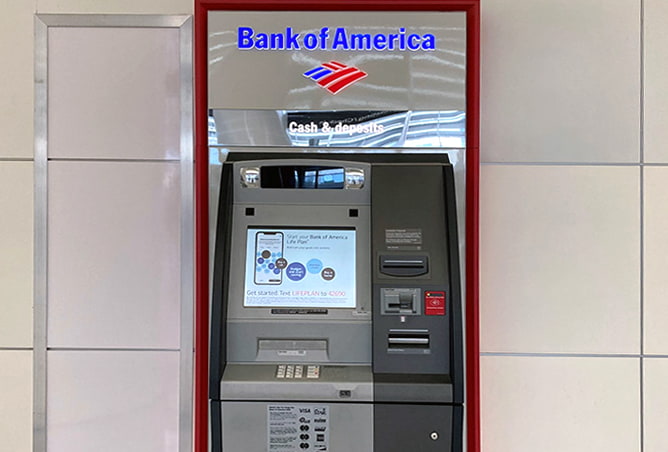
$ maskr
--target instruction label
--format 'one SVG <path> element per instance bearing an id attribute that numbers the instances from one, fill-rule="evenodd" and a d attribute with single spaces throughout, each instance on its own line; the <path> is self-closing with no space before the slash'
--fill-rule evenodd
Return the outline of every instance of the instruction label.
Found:
<path id="1" fill-rule="evenodd" d="M 329 406 L 299 405 L 267 405 L 268 446 L 267 452 L 295 452 L 308 451 L 325 452 L 329 450 Z"/>
<path id="2" fill-rule="evenodd" d="M 416 228 L 407 228 L 403 229 L 385 229 L 385 242 L 388 249 L 420 249 L 423 242 L 423 236 L 422 229 Z"/>

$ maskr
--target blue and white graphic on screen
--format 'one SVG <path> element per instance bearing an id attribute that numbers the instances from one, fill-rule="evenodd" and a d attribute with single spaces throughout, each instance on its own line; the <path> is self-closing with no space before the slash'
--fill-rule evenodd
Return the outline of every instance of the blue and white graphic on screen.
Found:
<path id="1" fill-rule="evenodd" d="M 249 228 L 247 232 L 245 274 L 244 307 L 336 308 L 354 308 L 356 291 L 355 282 L 355 231 L 351 229 L 289 229 Z"/>

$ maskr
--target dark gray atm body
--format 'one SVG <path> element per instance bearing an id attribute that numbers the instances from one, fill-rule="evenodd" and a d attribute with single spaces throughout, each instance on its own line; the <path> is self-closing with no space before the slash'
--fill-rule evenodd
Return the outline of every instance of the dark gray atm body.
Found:
<path id="1" fill-rule="evenodd" d="M 339 154 L 231 153 L 222 170 L 213 278 L 210 375 L 211 443 L 213 452 L 293 452 L 305 450 L 337 452 L 463 452 L 463 414 L 464 400 L 462 310 L 453 168 L 444 154 Z M 288 237 L 299 231 L 323 231 L 323 235 L 353 237 L 355 243 L 326 251 L 344 253 L 351 267 L 321 270 L 323 295 L 331 279 L 354 272 L 354 297 L 330 308 L 303 297 L 304 302 L 268 299 L 264 306 L 247 305 L 253 292 L 248 287 L 267 287 L 267 293 L 294 285 L 286 267 L 276 271 L 276 279 L 251 279 L 249 257 L 260 259 L 260 247 L 250 242 L 264 233 Z M 243 186 L 242 173 L 257 170 L 257 186 Z M 304 174 L 330 174 L 318 184 Z M 286 245 L 281 242 L 280 256 L 289 258 Z"/>

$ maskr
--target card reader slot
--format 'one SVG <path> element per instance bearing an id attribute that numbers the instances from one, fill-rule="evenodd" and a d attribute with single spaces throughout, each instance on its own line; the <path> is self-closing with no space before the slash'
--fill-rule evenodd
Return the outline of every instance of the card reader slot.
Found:
<path id="1" fill-rule="evenodd" d="M 417 276 L 425 274 L 428 272 L 428 260 L 427 256 L 408 256 L 386 255 L 380 255 L 380 269 L 381 273 L 391 276 Z"/>

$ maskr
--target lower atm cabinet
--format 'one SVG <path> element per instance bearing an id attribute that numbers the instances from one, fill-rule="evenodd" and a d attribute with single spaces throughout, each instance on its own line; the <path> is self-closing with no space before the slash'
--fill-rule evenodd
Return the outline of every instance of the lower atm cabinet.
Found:
<path id="1" fill-rule="evenodd" d="M 462 435 L 463 408 L 459 405 L 388 404 L 374 404 L 374 452 L 462 452 Z"/>
<path id="2" fill-rule="evenodd" d="M 225 452 L 401 452 L 462 452 L 461 435 L 463 408 L 458 405 L 440 405 L 393 403 L 367 403 L 295 402 L 213 401 L 211 407 L 214 424 L 220 426 L 217 434 L 213 434 L 214 450 Z"/>

